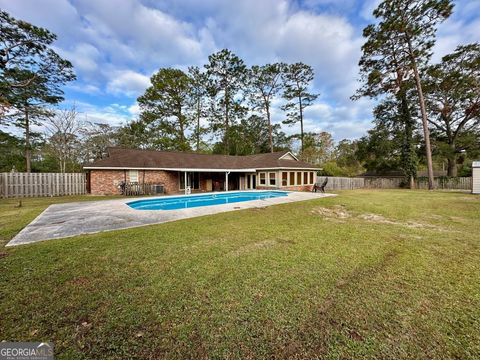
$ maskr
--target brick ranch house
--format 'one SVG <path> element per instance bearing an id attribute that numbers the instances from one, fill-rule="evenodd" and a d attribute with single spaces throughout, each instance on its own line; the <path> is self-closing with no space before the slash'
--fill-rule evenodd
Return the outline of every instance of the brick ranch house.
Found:
<path id="1" fill-rule="evenodd" d="M 275 189 L 305 191 L 311 191 L 316 179 L 316 172 L 320 169 L 309 164 L 298 160 L 292 153 L 288 151 L 242 156 L 216 155 L 181 152 L 173 152 L 116 148 L 108 148 L 108 158 L 99 160 L 83 168 L 87 171 L 88 186 L 91 194 L 102 195 L 120 194 L 120 186 L 121 182 L 158 184 L 163 185 L 165 193 L 170 194 L 185 192 L 185 184 L 191 188 L 192 192 L 203 192 L 233 190 L 264 189 Z"/>

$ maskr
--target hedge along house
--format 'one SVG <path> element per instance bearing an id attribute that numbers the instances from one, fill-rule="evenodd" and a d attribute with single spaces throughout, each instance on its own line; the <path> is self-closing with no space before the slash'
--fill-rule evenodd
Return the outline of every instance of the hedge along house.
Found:
<path id="1" fill-rule="evenodd" d="M 88 187 L 91 194 L 103 195 L 120 194 L 120 183 L 143 183 L 163 185 L 165 192 L 171 194 L 184 192 L 186 186 L 191 188 L 192 192 L 201 192 L 256 189 L 276 189 L 306 191 L 310 191 L 316 180 L 316 172 L 321 169 L 309 164 L 298 160 L 292 153 L 288 151 L 242 156 L 215 155 L 181 152 L 172 152 L 115 148 L 109 148 L 107 158 L 95 162 L 84 167 L 88 174 Z"/>

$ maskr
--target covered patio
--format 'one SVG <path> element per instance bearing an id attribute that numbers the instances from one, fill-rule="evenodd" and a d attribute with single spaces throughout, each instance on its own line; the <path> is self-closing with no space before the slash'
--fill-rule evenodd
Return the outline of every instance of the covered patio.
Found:
<path id="1" fill-rule="evenodd" d="M 227 191 L 253 189 L 256 189 L 256 177 L 255 170 L 253 169 L 250 171 L 220 170 L 198 171 L 183 171 L 179 172 L 179 191 L 187 193 L 189 188 L 191 192 L 206 192 Z"/>

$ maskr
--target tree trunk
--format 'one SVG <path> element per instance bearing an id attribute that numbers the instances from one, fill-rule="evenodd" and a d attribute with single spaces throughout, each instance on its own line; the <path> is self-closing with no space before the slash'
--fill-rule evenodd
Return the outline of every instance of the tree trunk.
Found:
<path id="1" fill-rule="evenodd" d="M 269 106 L 267 104 L 266 109 L 267 117 L 268 121 L 269 133 L 269 140 L 270 150 L 272 154 L 274 152 L 273 143 L 272 131 L 271 118 Z"/>
<path id="2" fill-rule="evenodd" d="M 406 33 L 411 63 L 414 73 L 416 86 L 419 98 L 419 103 L 422 117 L 422 121 L 424 136 L 426 152 L 427 163 L 428 177 L 428 186 L 429 190 L 434 190 L 434 185 L 433 166 L 431 149 L 429 128 L 428 127 L 428 122 L 422 85 L 416 62 L 411 44 L 411 42 L 407 34 Z"/>
<path id="3" fill-rule="evenodd" d="M 182 113 L 181 105 L 179 105 L 178 108 L 178 113 L 179 131 L 180 145 L 179 150 L 183 151 L 187 150 L 187 145 L 186 143 L 184 131 L 185 131 L 184 124 L 184 117 Z"/>
<path id="4" fill-rule="evenodd" d="M 447 176 L 452 177 L 457 177 L 458 174 L 457 171 L 456 157 L 455 154 L 447 158 Z"/>
<path id="5" fill-rule="evenodd" d="M 31 157 L 30 140 L 30 136 L 29 117 L 29 113 L 28 106 L 25 106 L 25 152 L 26 168 L 26 172 L 29 173 L 31 172 Z"/>
<path id="6" fill-rule="evenodd" d="M 422 116 L 422 122 L 425 142 L 427 163 L 428 175 L 429 190 L 433 190 L 434 188 L 433 164 L 432 159 L 430 139 L 430 135 L 428 125 L 427 115 L 426 113 L 424 97 L 419 75 L 418 70 L 415 65 L 414 69 L 416 84 L 418 92 L 419 98 L 420 107 Z"/>
<path id="7" fill-rule="evenodd" d="M 411 189 L 415 189 L 416 187 L 415 180 L 414 176 L 411 175 L 409 178 L 409 188 Z"/>
<path id="8" fill-rule="evenodd" d="M 408 105 L 407 93 L 405 88 L 402 85 L 397 95 L 399 103 L 399 111 L 402 124 L 404 129 L 401 156 L 402 162 L 402 166 L 405 178 L 409 183 L 411 189 L 415 188 L 415 180 L 417 173 L 417 159 L 413 141 L 413 134 L 414 124 L 410 113 L 410 109 Z"/>
<path id="9" fill-rule="evenodd" d="M 200 150 L 200 101 L 201 100 L 197 99 L 197 125 L 196 144 L 196 151 L 199 152 Z"/>
<path id="10" fill-rule="evenodd" d="M 225 155 L 228 155 L 229 151 L 229 102 L 228 93 L 229 92 L 225 91 L 225 126 L 224 145 L 224 149 Z"/>
<path id="11" fill-rule="evenodd" d="M 300 95 L 299 100 L 299 113 L 300 117 L 301 133 L 301 153 L 303 153 L 304 149 L 304 137 L 303 118 L 303 113 L 302 100 Z"/>

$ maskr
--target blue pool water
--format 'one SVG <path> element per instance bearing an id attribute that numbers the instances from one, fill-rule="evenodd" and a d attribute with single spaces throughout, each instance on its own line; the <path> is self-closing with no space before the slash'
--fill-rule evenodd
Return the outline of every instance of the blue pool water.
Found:
<path id="1" fill-rule="evenodd" d="M 282 191 L 257 191 L 247 192 L 243 191 L 241 192 L 219 193 L 200 195 L 158 198 L 128 202 L 127 205 L 134 209 L 141 210 L 172 210 L 197 207 L 217 205 L 255 200 L 288 196 L 288 192 Z"/>

